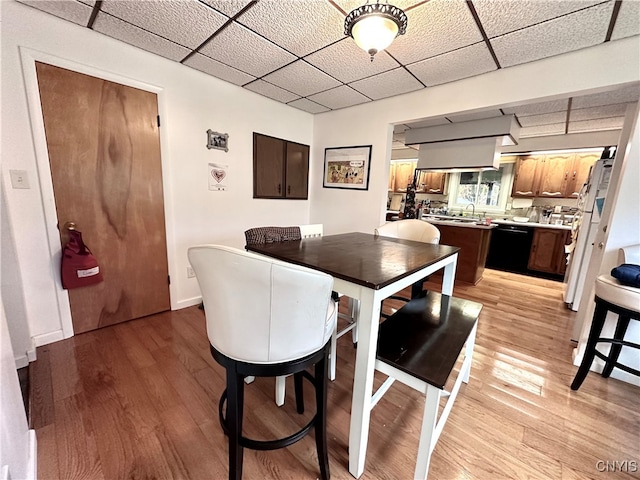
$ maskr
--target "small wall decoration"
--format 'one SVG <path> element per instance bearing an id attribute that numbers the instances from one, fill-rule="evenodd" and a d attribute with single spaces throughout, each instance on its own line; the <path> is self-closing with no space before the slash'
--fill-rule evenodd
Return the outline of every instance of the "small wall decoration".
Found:
<path id="1" fill-rule="evenodd" d="M 347 189 L 368 190 L 372 145 L 366 146 L 341 147 L 325 148 L 325 157 L 323 183 L 323 188 L 340 188 Z"/>
<path id="2" fill-rule="evenodd" d="M 225 181 L 226 177 L 227 177 L 228 165 L 224 165 L 213 163 L 209 163 L 208 188 L 212 191 L 224 191 L 227 189 L 227 185 Z"/>
<path id="3" fill-rule="evenodd" d="M 208 137 L 207 148 L 210 149 L 216 149 L 223 150 L 228 153 L 228 139 L 229 135 L 213 131 L 209 129 L 207 132 L 207 139 Z"/>

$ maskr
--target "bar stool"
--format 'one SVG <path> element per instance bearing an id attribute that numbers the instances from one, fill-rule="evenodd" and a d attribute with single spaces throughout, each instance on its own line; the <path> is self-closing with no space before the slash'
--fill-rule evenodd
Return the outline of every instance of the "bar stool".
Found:
<path id="1" fill-rule="evenodd" d="M 578 390 L 585 379 L 596 356 L 606 362 L 601 375 L 605 378 L 609 377 L 614 367 L 629 373 L 640 376 L 640 371 L 617 361 L 623 346 L 640 349 L 640 344 L 623 340 L 631 319 L 640 321 L 640 288 L 624 285 L 608 274 L 603 274 L 597 278 L 595 286 L 595 309 L 592 323 L 583 359 L 571 385 L 571 390 Z M 608 311 L 617 314 L 618 318 L 613 338 L 601 337 Z M 607 356 L 596 349 L 599 343 L 611 343 L 611 348 Z"/>
<path id="2" fill-rule="evenodd" d="M 206 326 L 212 357 L 226 369 L 226 387 L 219 401 L 219 417 L 222 428 L 229 440 L 229 479 L 240 480 L 242 476 L 243 448 L 258 450 L 270 450 L 288 446 L 302 439 L 311 429 L 315 429 L 316 446 L 321 478 L 326 480 L 330 477 L 327 447 L 326 422 L 328 370 L 327 365 L 332 335 L 336 328 L 337 306 L 331 297 L 333 278 L 321 272 L 233 248 L 216 245 L 203 245 L 188 248 L 188 258 L 195 271 L 205 305 Z M 244 396 L 244 379 L 249 376 L 274 377 L 293 374 L 298 414 L 304 412 L 302 379 L 308 379 L 315 387 L 316 413 L 309 423 L 297 432 L 286 437 L 273 440 L 258 440 L 246 437 L 242 434 Z M 314 376 L 305 370 L 313 366 Z"/>

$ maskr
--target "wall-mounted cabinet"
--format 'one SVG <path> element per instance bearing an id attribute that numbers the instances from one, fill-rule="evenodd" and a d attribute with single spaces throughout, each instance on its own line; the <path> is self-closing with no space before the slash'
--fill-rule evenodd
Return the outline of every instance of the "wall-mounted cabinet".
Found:
<path id="1" fill-rule="evenodd" d="M 578 198 L 581 187 L 587 180 L 590 168 L 599 157 L 600 153 L 566 153 L 562 154 L 534 155 L 519 156 L 516 162 L 516 168 L 512 191 L 512 197 Z"/>
<path id="2" fill-rule="evenodd" d="M 445 194 L 445 187 L 446 173 L 426 170 L 420 170 L 419 173 L 416 191 L 422 193 Z"/>
<path id="3" fill-rule="evenodd" d="M 296 199 L 308 199 L 309 146 L 260 134 L 253 132 L 253 165 L 254 169 L 253 182 L 253 198 Z"/>
<path id="4" fill-rule="evenodd" d="M 413 182 L 415 171 L 417 165 L 417 161 L 405 161 L 401 162 L 395 162 L 394 183 L 394 187 L 393 191 L 398 192 L 406 192 L 407 186 Z"/>

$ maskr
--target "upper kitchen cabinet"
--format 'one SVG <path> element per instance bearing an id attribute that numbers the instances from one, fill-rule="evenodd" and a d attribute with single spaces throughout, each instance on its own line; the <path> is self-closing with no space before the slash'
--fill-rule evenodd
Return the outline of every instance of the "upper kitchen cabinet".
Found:
<path id="1" fill-rule="evenodd" d="M 417 161 L 403 161 L 401 162 L 396 162 L 395 165 L 394 182 L 394 186 L 393 191 L 400 192 L 406 192 L 407 186 L 413 182 L 415 171 L 417 165 Z"/>
<path id="2" fill-rule="evenodd" d="M 422 193 L 428 193 L 441 194 L 445 193 L 445 185 L 446 173 L 426 170 L 421 170 L 418 179 L 416 191 Z"/>
<path id="3" fill-rule="evenodd" d="M 538 187 L 538 163 L 542 156 L 531 156 L 519 156 L 516 162 L 516 167 L 514 180 L 512 190 L 512 197 L 532 197 L 536 196 Z"/>
<path id="4" fill-rule="evenodd" d="M 298 199 L 308 199 L 309 146 L 259 134 L 254 132 L 253 136 L 254 146 L 253 164 L 254 168 L 253 189 L 253 198 Z"/>
<path id="5" fill-rule="evenodd" d="M 567 197 L 578 198 L 580 191 L 585 183 L 587 182 L 591 167 L 592 167 L 601 155 L 598 151 L 597 153 L 584 153 L 576 154 L 574 160 L 571 171 L 570 170 L 568 184 L 565 192 Z"/>
<path id="6" fill-rule="evenodd" d="M 574 154 L 556 154 L 552 155 L 545 155 L 543 159 L 539 160 L 538 169 L 541 169 L 536 196 L 550 198 L 563 198 L 567 196 L 566 189 L 567 191 L 569 172 L 572 168 L 574 158 Z"/>
<path id="7" fill-rule="evenodd" d="M 587 153 L 560 153 L 556 154 L 519 156 L 516 162 L 516 171 L 512 191 L 512 197 L 576 198 L 582 186 L 587 180 L 590 168 L 600 156 L 600 152 L 591 152 Z"/>
<path id="8" fill-rule="evenodd" d="M 390 165 L 388 191 L 391 192 L 395 191 L 395 183 L 396 165 L 393 161 Z"/>

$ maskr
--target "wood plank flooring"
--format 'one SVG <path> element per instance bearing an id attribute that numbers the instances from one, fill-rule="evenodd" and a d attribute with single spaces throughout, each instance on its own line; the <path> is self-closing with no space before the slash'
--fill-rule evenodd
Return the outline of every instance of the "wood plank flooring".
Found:
<path id="1" fill-rule="evenodd" d="M 560 283 L 485 269 L 484 279 L 476 286 L 456 287 L 453 295 L 483 302 L 469 384 L 462 388 L 432 457 L 429 478 L 435 480 L 487 479 L 558 480 L 640 478 L 640 388 L 590 373 L 578 393 L 568 388 L 577 369 L 571 363 L 572 344 L 569 339 L 574 313 L 564 307 Z M 227 443 L 217 419 L 217 404 L 224 385 L 224 372 L 209 355 L 203 310 L 193 307 L 178 311 L 168 312 L 82 334 L 38 349 L 36 362 L 31 364 L 31 420 L 38 437 L 38 478 L 43 479 L 82 479 L 157 478 L 223 479 L 227 477 Z M 397 382 L 372 412 L 366 468 L 363 479 L 411 479 L 413 475 L 423 403 L 418 393 Z M 347 334 L 338 341 L 338 377 L 329 387 L 328 431 L 332 479 L 348 479 L 348 430 L 355 351 Z M 246 388 L 245 435 L 263 438 L 286 435 L 307 422 L 314 411 L 295 414 L 292 383 L 288 383 L 285 407 L 274 406 L 274 379 L 258 379 Z M 269 452 L 245 451 L 244 479 L 314 479 L 319 476 L 313 435 L 288 448 Z M 426 288 L 439 289 L 438 280 L 432 280 Z M 309 387 L 306 391 L 308 405 L 314 405 Z M 376 373 L 377 386 L 384 378 Z M 385 311 L 395 304 L 385 302 Z"/>

